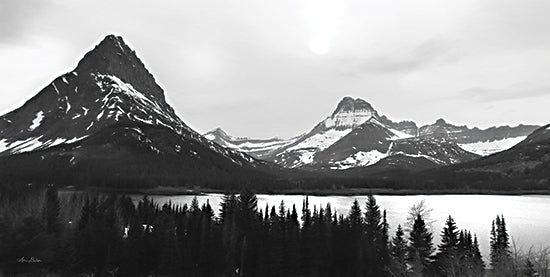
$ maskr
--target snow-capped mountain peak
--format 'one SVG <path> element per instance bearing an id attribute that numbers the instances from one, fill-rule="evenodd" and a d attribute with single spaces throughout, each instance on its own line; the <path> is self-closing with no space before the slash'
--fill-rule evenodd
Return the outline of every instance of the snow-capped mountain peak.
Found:
<path id="1" fill-rule="evenodd" d="M 157 140 L 157 145 L 150 149 L 176 149 L 170 154 L 181 155 L 185 144 L 191 143 L 201 145 L 239 165 L 257 163 L 254 159 L 242 153 L 237 153 L 229 149 L 224 148 L 205 138 L 187 126 L 177 115 L 172 107 L 166 102 L 163 90 L 132 49 L 119 37 L 108 35 L 81 59 L 74 70 L 57 78 L 21 107 L 0 117 L 0 156 L 45 149 L 58 145 L 74 143 L 102 132 L 114 126 L 129 127 L 133 130 L 135 126 L 154 129 L 167 129 L 182 141 L 174 141 Z M 149 141 L 142 136 L 137 137 L 143 143 Z M 199 157 L 200 153 L 192 155 Z"/>
<path id="2" fill-rule="evenodd" d="M 75 69 L 57 78 L 21 107 L 1 117 L 0 124 L 0 139 L 3 143 L 0 155 L 23 152 L 51 147 L 59 144 L 77 141 L 119 121 L 140 123 L 167 127 L 179 134 L 197 138 L 201 137 L 186 126 L 165 101 L 164 92 L 134 52 L 126 45 L 121 37 L 109 35 L 81 59 Z"/>
<path id="3" fill-rule="evenodd" d="M 384 115 L 379 114 L 370 103 L 362 99 L 349 97 L 344 97 L 337 105 L 332 114 L 317 124 L 311 131 L 291 142 L 282 144 L 277 148 L 271 147 L 268 151 L 257 157 L 277 163 L 285 167 L 318 167 L 340 169 L 373 165 L 389 157 L 393 166 L 402 162 L 411 164 L 412 160 L 420 160 L 424 167 L 455 163 L 471 160 L 479 155 L 485 155 L 511 147 L 522 139 L 537 126 L 495 127 L 484 130 L 453 125 L 441 118 L 437 119 L 434 124 L 418 127 L 415 122 L 408 120 L 394 122 Z M 246 144 L 215 129 L 206 135 L 223 146 L 253 154 L 259 149 L 263 149 L 265 141 L 246 140 Z"/>
<path id="4" fill-rule="evenodd" d="M 366 112 L 371 114 L 375 114 L 376 112 L 370 103 L 369 103 L 364 100 L 359 98 L 353 99 L 352 97 L 346 96 L 339 102 L 335 110 L 332 115 L 334 116 L 335 115 L 339 113 L 361 113 Z"/>
<path id="5" fill-rule="evenodd" d="M 344 97 L 338 104 L 335 110 L 330 117 L 327 117 L 323 122 L 324 128 L 334 128 L 340 130 L 345 129 L 354 128 L 362 124 L 371 118 L 378 115 L 377 111 L 367 102 L 362 99 L 354 99 L 350 97 Z"/>
<path id="6" fill-rule="evenodd" d="M 153 76 L 137 56 L 135 52 L 128 46 L 120 36 L 108 35 L 96 46 L 81 59 L 74 71 L 79 75 L 93 73 L 99 73 L 107 75 L 113 75 L 125 82 L 133 85 L 136 90 L 148 95 L 160 101 L 165 101 L 164 91 L 156 82 Z"/>

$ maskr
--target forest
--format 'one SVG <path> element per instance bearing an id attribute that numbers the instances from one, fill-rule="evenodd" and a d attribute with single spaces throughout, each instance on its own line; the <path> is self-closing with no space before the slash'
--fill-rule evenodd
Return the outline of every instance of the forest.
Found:
<path id="1" fill-rule="evenodd" d="M 196 198 L 189 205 L 157 204 L 145 195 L 137 204 L 125 195 L 93 195 L 89 193 L 61 193 L 51 186 L 46 188 L 27 188 L 16 191 L 8 191 L 0 193 L 0 276 L 274 276 L 516 276 L 550 276 L 550 254 L 545 250 L 522 253 L 513 250 L 504 215 L 497 215 L 491 224 L 491 234 L 473 234 L 465 229 L 459 229 L 451 215 L 446 219 L 444 227 L 440 230 L 441 242 L 436 246 L 428 220 L 421 209 L 411 209 L 410 220 L 391 229 L 386 220 L 386 212 L 378 205 L 374 196 L 369 196 L 366 203 L 354 202 L 347 214 L 336 214 L 329 205 L 324 207 L 310 206 L 306 197 L 301 212 L 282 203 L 277 207 L 259 207 L 255 193 L 246 189 L 237 195 L 226 193 L 220 207 L 213 207 L 208 203 L 200 205 Z M 490 239 L 490 257 L 482 257 L 479 249 L 478 235 L 488 235 Z"/>

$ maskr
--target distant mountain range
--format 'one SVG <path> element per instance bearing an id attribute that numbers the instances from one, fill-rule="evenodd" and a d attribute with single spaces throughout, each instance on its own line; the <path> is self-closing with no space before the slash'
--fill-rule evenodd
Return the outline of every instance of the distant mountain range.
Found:
<path id="1" fill-rule="evenodd" d="M 550 124 L 538 128 L 525 139 L 510 149 L 464 163 L 425 171 L 415 177 L 425 186 L 469 187 L 474 188 L 490 188 L 496 190 L 515 190 L 527 188 L 534 190 L 548 190 L 550 187 Z"/>
<path id="2" fill-rule="evenodd" d="M 334 112 L 314 127 L 310 132 L 288 139 L 277 138 L 265 140 L 232 137 L 219 128 L 205 134 L 205 137 L 227 148 L 248 153 L 257 158 L 267 160 L 288 168 L 319 168 L 342 169 L 369 166 L 391 157 L 391 166 L 399 168 L 402 159 L 403 166 L 409 168 L 412 160 L 420 160 L 418 169 L 465 162 L 508 149 L 521 141 L 539 126 L 529 125 L 491 127 L 484 130 L 449 124 L 444 119 L 439 119 L 433 124 L 419 127 L 412 121 L 395 122 L 380 114 L 367 101 L 345 97 L 338 104 Z"/>
<path id="3" fill-rule="evenodd" d="M 345 97 L 338 103 L 335 110 L 306 133 L 287 139 L 254 139 L 233 137 L 219 128 L 202 135 L 193 130 L 182 121 L 166 101 L 164 92 L 134 52 L 121 37 L 109 35 L 82 58 L 75 69 L 58 77 L 19 108 L 0 117 L 0 184 L 48 184 L 120 187 L 199 186 L 224 190 L 249 186 L 269 191 L 281 189 L 336 187 L 340 186 L 361 187 L 371 184 L 383 186 L 436 187 L 446 183 L 453 187 L 463 187 L 480 182 L 491 184 L 498 181 L 519 184 L 521 180 L 528 180 L 530 187 L 547 186 L 550 169 L 550 127 L 528 125 L 491 127 L 483 130 L 450 124 L 440 118 L 433 124 L 420 127 L 413 121 L 395 122 L 380 113 L 364 100 Z"/>

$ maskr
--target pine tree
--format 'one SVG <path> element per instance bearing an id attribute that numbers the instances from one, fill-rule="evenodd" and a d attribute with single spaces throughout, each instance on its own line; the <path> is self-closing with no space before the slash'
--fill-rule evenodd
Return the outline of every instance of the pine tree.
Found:
<path id="1" fill-rule="evenodd" d="M 426 275 L 427 270 L 430 265 L 432 261 L 433 246 L 432 241 L 432 235 L 427 229 L 423 219 L 419 213 L 416 219 L 413 224 L 413 227 L 411 231 L 409 236 L 410 244 L 407 257 L 409 262 L 410 262 L 412 271 L 415 276 L 419 276 Z"/>
<path id="2" fill-rule="evenodd" d="M 501 214 L 500 223 L 497 227 L 497 235 L 498 233 L 497 239 L 499 243 L 499 246 L 504 256 L 509 256 L 510 254 L 510 247 L 509 236 L 507 232 L 505 220 L 503 216 Z"/>
<path id="3" fill-rule="evenodd" d="M 311 228 L 312 224 L 312 220 L 311 211 L 309 207 L 309 200 L 307 195 L 303 201 L 302 214 L 301 245 L 301 260 L 300 271 L 302 275 L 309 276 L 311 273 L 311 267 L 313 255 L 312 246 L 312 232 Z"/>
<path id="4" fill-rule="evenodd" d="M 387 222 L 386 210 L 384 209 L 382 218 L 381 233 L 381 238 L 380 245 L 381 249 L 380 253 L 382 265 L 386 268 L 389 263 L 389 235 L 388 233 L 390 228 L 388 223 Z"/>
<path id="5" fill-rule="evenodd" d="M 45 228 L 47 233 L 56 236 L 60 234 L 61 230 L 60 217 L 59 219 L 60 211 L 60 204 L 57 191 L 55 187 L 51 186 L 46 190 L 45 200 L 42 212 L 43 219 Z"/>
<path id="6" fill-rule="evenodd" d="M 300 224 L 299 224 L 297 211 L 294 203 L 290 215 L 290 219 L 288 223 L 288 249 L 286 255 L 288 263 L 287 266 L 287 271 L 290 276 L 296 276 L 299 274 L 300 256 Z"/>
<path id="7" fill-rule="evenodd" d="M 161 223 L 155 232 L 162 232 L 160 238 L 160 256 L 159 273 L 168 275 L 172 276 L 177 275 L 180 273 L 179 261 L 181 257 L 178 247 L 178 243 L 177 239 L 175 223 L 173 217 L 165 213 L 164 215 L 161 215 L 162 219 Z"/>
<path id="8" fill-rule="evenodd" d="M 406 258 L 407 250 L 407 243 L 404 237 L 404 233 L 401 225 L 398 225 L 396 232 L 391 242 L 390 251 L 390 258 L 391 256 L 390 265 L 390 271 L 392 276 L 406 276 L 407 270 Z"/>
<path id="9" fill-rule="evenodd" d="M 363 224 L 363 220 L 362 215 L 361 208 L 358 201 L 356 200 L 355 200 L 352 205 L 348 218 L 351 226 L 352 231 L 360 232 Z"/>
<path id="10" fill-rule="evenodd" d="M 349 241 L 350 252 L 352 257 L 350 270 L 352 276 L 359 276 L 363 275 L 364 255 L 364 221 L 362 215 L 361 208 L 358 201 L 356 199 L 352 205 L 349 215 L 348 221 L 349 221 L 350 232 Z"/>
<path id="11" fill-rule="evenodd" d="M 258 212 L 257 201 L 257 196 L 251 191 L 246 189 L 239 194 L 239 210 L 237 218 L 238 227 L 242 236 L 240 240 L 241 248 L 241 259 L 240 263 L 241 265 L 240 269 L 242 276 L 252 276 L 256 274 L 255 272 L 257 263 L 258 255 L 261 239 L 261 218 Z"/>
<path id="12" fill-rule="evenodd" d="M 496 219 L 493 221 L 491 231 L 490 249 L 491 265 L 496 275 L 505 276 L 509 271 L 509 268 L 511 264 L 511 258 L 509 238 L 506 228 L 506 224 L 503 216 L 499 216 L 497 215 Z"/>
<path id="13" fill-rule="evenodd" d="M 48 259 L 44 256 L 46 262 L 50 269 L 56 271 L 62 269 L 62 267 L 67 265 L 69 257 L 68 256 L 67 250 L 71 247 L 62 241 L 62 225 L 60 219 L 60 203 L 57 191 L 54 186 L 50 186 L 46 191 L 45 198 L 42 210 L 42 219 L 45 233 L 48 237 L 47 240 L 49 243 L 48 248 L 52 251 L 52 256 Z"/>
<path id="14" fill-rule="evenodd" d="M 384 264 L 383 252 L 387 253 L 387 246 L 383 241 L 383 226 L 380 219 L 382 219 L 379 207 L 376 202 L 376 199 L 371 195 L 369 195 L 366 205 L 365 220 L 365 240 L 366 244 L 365 251 L 365 264 L 366 274 L 369 276 L 382 276 L 385 263 Z"/>
<path id="15" fill-rule="evenodd" d="M 226 220 L 230 220 L 230 218 L 235 214 L 238 207 L 238 203 L 237 198 L 234 194 L 227 194 L 222 197 L 222 201 L 220 205 L 221 206 L 220 211 L 220 220 L 223 224 Z"/>
<path id="16" fill-rule="evenodd" d="M 479 244 L 477 238 L 477 237 L 474 233 L 474 238 L 472 248 L 472 271 L 474 276 L 481 276 L 484 271 L 485 265 L 480 251 Z"/>
<path id="17" fill-rule="evenodd" d="M 460 263 L 459 246 L 459 233 L 456 225 L 453 218 L 449 215 L 447 219 L 444 227 L 441 234 L 441 242 L 438 248 L 439 252 L 436 256 L 436 262 L 439 273 L 443 276 L 457 276 L 458 273 L 461 267 Z"/>

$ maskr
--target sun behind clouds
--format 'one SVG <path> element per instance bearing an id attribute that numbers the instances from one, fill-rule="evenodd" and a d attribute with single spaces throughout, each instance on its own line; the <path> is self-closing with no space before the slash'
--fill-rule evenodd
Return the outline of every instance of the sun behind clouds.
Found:
<path id="1" fill-rule="evenodd" d="M 308 45 L 310 50 L 314 53 L 320 55 L 322 55 L 329 51 L 330 47 L 330 43 L 329 38 L 316 37 L 311 39 Z"/>

